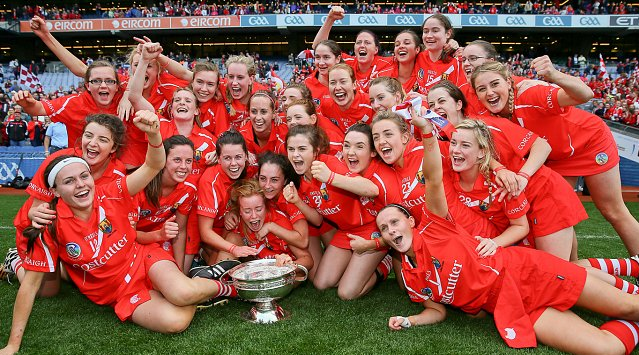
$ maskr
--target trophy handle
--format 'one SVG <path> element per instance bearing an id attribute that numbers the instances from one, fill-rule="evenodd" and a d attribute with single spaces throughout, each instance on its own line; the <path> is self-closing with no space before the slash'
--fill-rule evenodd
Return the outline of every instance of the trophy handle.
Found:
<path id="1" fill-rule="evenodd" d="M 297 282 L 302 282 L 307 280 L 308 276 L 308 272 L 307 268 L 301 265 L 297 264 L 296 263 L 296 268 L 299 269 L 305 273 L 303 274 L 305 275 L 296 277 L 295 280 Z"/>

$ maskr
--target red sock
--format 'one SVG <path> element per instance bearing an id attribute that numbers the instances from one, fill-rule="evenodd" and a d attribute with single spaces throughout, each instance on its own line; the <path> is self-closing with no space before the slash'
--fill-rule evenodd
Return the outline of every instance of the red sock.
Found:
<path id="1" fill-rule="evenodd" d="M 592 267 L 599 269 L 609 274 L 617 276 L 639 276 L 639 262 L 633 258 L 619 259 L 606 259 L 591 258 L 587 259 Z"/>
<path id="2" fill-rule="evenodd" d="M 378 282 L 385 280 L 386 280 L 392 268 L 392 258 L 390 254 L 387 254 L 382 260 L 377 267 L 376 272 L 376 273 L 378 277 Z"/>
<path id="3" fill-rule="evenodd" d="M 611 333 L 615 336 L 622 341 L 626 349 L 626 354 L 629 355 L 633 350 L 636 346 L 639 340 L 639 323 L 635 322 L 628 321 L 622 320 L 614 320 L 604 323 L 600 328 L 601 330 L 605 330 Z"/>
<path id="4" fill-rule="evenodd" d="M 639 287 L 629 282 L 618 277 L 615 277 L 615 287 L 623 291 L 624 292 L 631 294 L 638 294 L 639 292 Z"/>
<path id="5" fill-rule="evenodd" d="M 226 296 L 234 298 L 238 297 L 237 296 L 237 291 L 233 285 L 228 285 L 218 281 L 214 280 L 211 281 L 215 282 L 218 286 L 218 293 L 212 296 L 215 298 L 221 296 Z"/>

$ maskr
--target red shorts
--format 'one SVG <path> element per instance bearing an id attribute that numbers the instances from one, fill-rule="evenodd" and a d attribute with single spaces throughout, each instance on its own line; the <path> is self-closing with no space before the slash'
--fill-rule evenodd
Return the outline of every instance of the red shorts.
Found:
<path id="1" fill-rule="evenodd" d="M 513 300 L 520 299 L 533 325 L 545 310 L 550 307 L 562 311 L 570 309 L 577 301 L 583 290 L 587 275 L 585 268 L 561 259 L 547 253 L 526 248 L 511 247 L 502 249 L 502 253 L 505 267 L 504 276 L 501 283 L 495 285 L 491 291 L 487 303 L 483 308 L 494 314 L 497 296 L 503 293 L 511 293 L 512 291 L 503 287 L 505 277 L 513 281 L 519 293 Z"/>
<path id="2" fill-rule="evenodd" d="M 547 178 L 543 176 L 535 177 L 525 192 L 530 204 L 530 209 L 527 215 L 531 230 L 531 235 L 535 238 L 542 237 L 569 227 L 575 226 L 580 222 L 587 219 L 588 216 L 582 204 L 571 186 L 558 173 L 551 173 Z"/>
<path id="3" fill-rule="evenodd" d="M 171 255 L 164 250 L 156 243 L 145 245 L 140 245 L 138 252 L 139 256 L 144 258 L 142 262 L 143 264 L 131 277 L 130 282 L 122 284 L 115 293 L 118 296 L 112 305 L 118 318 L 122 321 L 130 319 L 136 308 L 140 305 L 150 300 L 151 297 L 149 291 L 153 289 L 152 283 L 148 276 L 149 270 L 156 262 L 167 260 L 176 263 Z"/>
<path id="4" fill-rule="evenodd" d="M 618 153 L 617 146 L 610 130 L 602 120 L 592 134 L 591 139 L 585 147 L 576 152 L 573 156 L 563 160 L 552 161 L 548 160 L 545 164 L 563 176 L 590 176 L 605 172 L 618 165 L 620 160 Z"/>
<path id="5" fill-rule="evenodd" d="M 316 227 L 310 224 L 308 226 L 308 236 L 311 237 L 319 237 L 323 234 L 332 230 L 336 228 L 335 227 L 329 223 L 325 221 L 319 226 L 321 227 Z"/>
<path id="6" fill-rule="evenodd" d="M 185 249 L 185 255 L 195 255 L 199 253 L 200 247 L 200 240 L 201 242 L 198 220 L 198 216 L 194 207 L 188 215 L 187 226 L 187 235 Z"/>
<path id="7" fill-rule="evenodd" d="M 357 235 L 367 240 L 371 240 L 382 236 L 379 232 L 375 223 L 369 223 L 359 227 L 346 230 L 338 229 L 331 240 L 330 245 L 343 249 L 351 250 L 350 242 L 350 238 L 348 238 L 347 234 Z"/>

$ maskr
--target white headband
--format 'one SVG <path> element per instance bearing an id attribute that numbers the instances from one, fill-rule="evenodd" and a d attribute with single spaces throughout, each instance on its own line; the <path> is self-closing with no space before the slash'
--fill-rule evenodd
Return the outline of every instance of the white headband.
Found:
<path id="1" fill-rule="evenodd" d="M 65 159 L 64 159 L 57 163 L 52 169 L 49 174 L 48 179 L 48 183 L 50 187 L 54 186 L 56 176 L 63 168 L 73 163 L 82 163 L 90 170 L 88 163 L 84 159 L 77 157 L 70 157 Z"/>

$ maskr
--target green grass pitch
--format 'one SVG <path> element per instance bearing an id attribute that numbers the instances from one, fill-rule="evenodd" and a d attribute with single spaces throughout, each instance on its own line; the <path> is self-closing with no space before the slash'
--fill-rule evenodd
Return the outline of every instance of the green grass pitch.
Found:
<path id="1" fill-rule="evenodd" d="M 554 354 L 559 352 L 541 345 L 536 349 L 517 350 L 509 349 L 500 338 L 490 318 L 472 320 L 458 310 L 450 310 L 448 319 L 443 323 L 431 326 L 417 327 L 398 332 L 390 331 L 387 327 L 388 316 L 416 314 L 421 306 L 412 303 L 399 290 L 394 280 L 388 280 L 362 299 L 348 302 L 339 300 L 335 291 L 319 292 L 306 283 L 279 303 L 293 314 L 289 320 L 269 325 L 257 325 L 245 322 L 240 317 L 240 313 L 251 308 L 249 303 L 235 301 L 225 306 L 213 308 L 197 313 L 192 324 L 184 333 L 177 335 L 154 334 L 131 323 L 120 323 L 111 308 L 95 306 L 72 287 L 65 284 L 57 297 L 36 301 L 24 338 L 21 353 L 30 354 L 167 354 L 171 353 L 214 354 L 306 353 L 313 354 L 529 354 Z M 626 255 L 624 247 L 614 231 L 601 216 L 591 203 L 585 203 L 590 219 L 577 227 L 581 257 L 622 257 Z M 21 196 L 1 196 L 0 202 L 0 252 L 3 256 L 6 249 L 14 245 L 13 217 L 25 198 Z M 19 285 L 0 282 L 0 343 L 3 347 L 8 339 L 13 305 Z M 603 323 L 606 318 L 584 311 L 577 312 L 596 326 Z M 639 203 L 628 203 L 629 207 L 635 216 L 639 216 Z"/>

